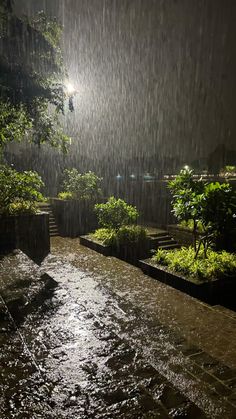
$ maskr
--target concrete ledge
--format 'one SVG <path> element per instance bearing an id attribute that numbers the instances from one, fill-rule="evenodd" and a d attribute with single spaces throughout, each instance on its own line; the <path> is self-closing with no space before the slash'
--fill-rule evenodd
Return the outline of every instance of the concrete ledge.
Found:
<path id="1" fill-rule="evenodd" d="M 89 235 L 83 235 L 85 236 L 80 236 L 80 244 L 98 252 L 99 253 L 103 254 L 105 256 L 111 256 L 113 255 L 113 251 L 111 246 L 107 246 L 102 244 L 97 241 L 93 240 Z"/>
<path id="2" fill-rule="evenodd" d="M 117 247 L 108 246 L 104 245 L 93 239 L 88 235 L 80 236 L 80 243 L 85 246 L 90 248 L 106 256 L 113 256 L 125 261 L 136 266 L 137 266 L 138 262 L 140 258 L 149 256 L 148 241 L 146 248 L 141 244 L 137 243 L 132 245 L 124 245 Z"/>
<path id="3" fill-rule="evenodd" d="M 36 263 L 41 263 L 43 259 L 47 256 L 50 251 L 49 221 L 49 217 L 48 213 L 41 213 L 37 214 L 25 214 L 14 216 L 0 216 L 0 252 L 7 252 L 19 248 Z"/>

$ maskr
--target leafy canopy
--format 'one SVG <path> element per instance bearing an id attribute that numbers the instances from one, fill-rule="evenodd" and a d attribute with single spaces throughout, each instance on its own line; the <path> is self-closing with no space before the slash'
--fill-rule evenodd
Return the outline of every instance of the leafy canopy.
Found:
<path id="1" fill-rule="evenodd" d="M 59 44 L 60 40 L 61 29 L 56 20 L 49 20 L 42 11 L 34 19 L 17 17 L 14 13 L 11 0 L 2 0 L 0 6 L 0 128 L 0 148 L 12 140 L 20 141 L 28 132 L 28 137 L 38 145 L 47 141 L 50 145 L 60 147 L 65 151 L 67 139 L 60 125 L 60 114 L 64 114 L 64 104 L 66 97 L 64 86 L 65 72 L 62 62 L 62 56 Z"/>
<path id="2" fill-rule="evenodd" d="M 236 227 L 236 191 L 227 183 L 221 183 L 217 182 L 205 183 L 201 180 L 194 179 L 193 171 L 185 169 L 181 171 L 179 175 L 172 181 L 168 185 L 173 195 L 173 212 L 179 221 L 184 221 L 188 223 L 192 220 L 195 249 L 196 251 L 196 233 L 198 226 L 201 226 L 202 236 L 202 243 L 205 249 L 205 255 L 207 249 L 212 242 L 215 246 L 219 242 L 219 237 L 224 246 L 228 247 L 227 241 L 227 237 Z"/>
<path id="3" fill-rule="evenodd" d="M 79 173 L 77 169 L 73 168 L 74 169 L 65 169 L 64 174 L 63 191 L 58 196 L 59 198 L 64 199 L 78 199 L 82 200 L 93 201 L 93 202 L 101 196 L 101 184 L 102 178 L 100 178 L 94 173 L 90 171 L 83 174 Z"/>

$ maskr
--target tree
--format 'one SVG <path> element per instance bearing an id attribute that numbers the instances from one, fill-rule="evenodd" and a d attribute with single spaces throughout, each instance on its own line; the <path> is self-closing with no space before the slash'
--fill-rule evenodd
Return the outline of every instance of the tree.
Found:
<path id="1" fill-rule="evenodd" d="M 0 6 L 0 126 L 0 148 L 12 140 L 21 140 L 26 133 L 38 145 L 47 142 L 53 146 L 65 147 L 68 137 L 64 134 L 59 121 L 60 115 L 64 113 L 64 105 L 66 98 L 64 87 L 65 71 L 63 67 L 61 50 L 59 45 L 61 29 L 56 20 L 49 20 L 44 13 L 40 12 L 35 18 L 31 19 L 29 17 L 19 18 L 14 13 L 12 0 L 2 0 Z"/>
<path id="2" fill-rule="evenodd" d="M 188 222 L 189 220 L 193 220 L 193 229 L 192 229 L 194 241 L 194 247 L 196 251 L 197 232 L 198 226 L 201 216 L 201 198 L 203 193 L 204 187 L 204 183 L 200 180 L 194 180 L 193 175 L 193 171 L 189 169 L 182 169 L 179 174 L 174 180 L 169 182 L 168 186 L 171 191 L 173 195 L 172 206 L 173 204 L 173 212 L 176 217 L 179 221 L 184 221 Z"/>
<path id="3" fill-rule="evenodd" d="M 218 248 L 222 248 L 226 250 L 231 250 L 231 245 L 230 241 L 236 229 L 236 193 L 228 183 L 225 183 L 213 182 L 205 185 L 204 193 L 201 204 L 201 221 L 207 234 L 213 236 L 215 245 Z"/>
<path id="4" fill-rule="evenodd" d="M 210 245 L 228 250 L 231 250 L 231 244 L 229 238 L 232 237 L 232 232 L 236 231 L 236 193 L 229 184 L 216 182 L 205 183 L 201 180 L 195 180 L 193 176 L 193 171 L 189 170 L 182 170 L 173 181 L 169 182 L 169 187 L 173 195 L 173 211 L 179 221 L 193 221 L 194 248 L 196 253 L 195 256 L 196 258 L 201 246 L 203 244 L 205 256 L 207 255 L 207 250 Z M 197 231 L 200 224 L 202 231 L 199 242 L 197 247 Z"/>

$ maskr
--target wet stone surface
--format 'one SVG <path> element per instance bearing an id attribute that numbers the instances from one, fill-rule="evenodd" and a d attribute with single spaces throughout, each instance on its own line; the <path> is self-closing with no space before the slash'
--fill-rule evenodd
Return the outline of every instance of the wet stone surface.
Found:
<path id="1" fill-rule="evenodd" d="M 57 238 L 53 242 L 53 253 L 48 256 L 40 270 L 20 253 L 6 257 L 0 261 L 1 292 L 0 309 L 0 343 L 1 347 L 0 366 L 0 415 L 1 419 L 16 418 L 32 419 L 43 418 L 168 418 L 236 418 L 236 395 L 234 360 L 231 356 L 231 363 L 224 362 L 212 352 L 208 353 L 201 344 L 201 336 L 192 340 L 180 326 L 176 315 L 171 324 L 164 312 L 169 291 L 169 304 L 179 304 L 178 299 L 172 300 L 173 292 L 144 276 L 139 270 L 113 258 L 107 258 L 79 245 L 79 241 Z M 9 289 L 22 293 L 19 303 L 13 304 Z M 154 288 L 160 303 L 154 306 Z M 183 297 L 191 306 L 191 297 Z M 199 304 L 199 313 L 203 309 Z"/>

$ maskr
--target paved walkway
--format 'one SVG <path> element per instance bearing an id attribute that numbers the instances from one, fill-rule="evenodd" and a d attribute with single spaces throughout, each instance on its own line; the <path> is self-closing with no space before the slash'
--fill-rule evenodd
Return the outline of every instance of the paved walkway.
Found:
<path id="1" fill-rule="evenodd" d="M 0 260 L 1 293 L 2 297 L 0 308 L 1 320 L 0 324 L 1 354 L 1 376 L 0 415 L 1 419 L 12 418 L 131 418 L 232 418 L 236 418 L 236 349 L 235 314 L 219 307 L 212 308 L 143 274 L 140 270 L 114 258 L 107 258 L 89 249 L 79 246 L 79 239 L 52 238 L 52 252 L 41 267 L 41 272 L 21 253 Z M 40 276 L 46 271 L 56 282 L 45 275 Z"/>

